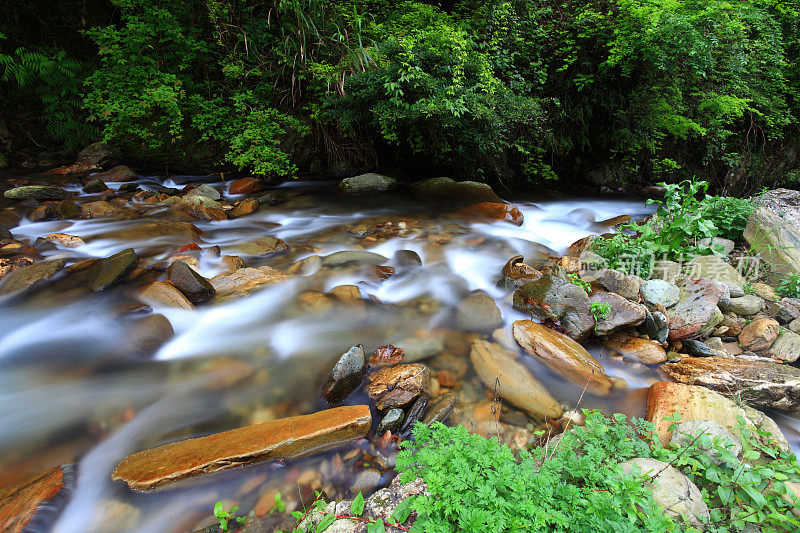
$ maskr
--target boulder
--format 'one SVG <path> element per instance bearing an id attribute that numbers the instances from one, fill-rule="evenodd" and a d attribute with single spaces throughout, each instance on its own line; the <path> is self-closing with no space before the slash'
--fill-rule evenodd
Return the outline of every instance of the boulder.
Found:
<path id="1" fill-rule="evenodd" d="M 760 196 L 759 206 L 750 215 L 744 233 L 744 237 L 750 245 L 753 250 L 777 272 L 782 273 L 800 273 L 800 214 L 800 192 L 786 189 L 777 189 Z"/>
<path id="2" fill-rule="evenodd" d="M 780 332 L 776 339 L 765 354 L 772 358 L 789 363 L 793 363 L 800 358 L 800 335 L 794 332 L 785 330 Z"/>
<path id="3" fill-rule="evenodd" d="M 330 405 L 334 405 L 340 403 L 361 384 L 366 374 L 367 369 L 364 349 L 362 345 L 358 345 L 351 348 L 338 359 L 322 389 L 323 396 Z"/>
<path id="4" fill-rule="evenodd" d="M 773 343 L 778 335 L 780 326 L 776 320 L 769 318 L 759 318 L 745 325 L 738 337 L 739 343 L 743 350 L 757 352 L 767 350 Z"/>
<path id="5" fill-rule="evenodd" d="M 78 247 L 84 245 L 85 243 L 82 238 L 78 236 L 70 235 L 63 233 L 53 233 L 46 235 L 46 239 L 50 241 L 61 245 L 65 247 L 72 248 Z"/>
<path id="6" fill-rule="evenodd" d="M 634 360 L 644 364 L 660 364 L 666 361 L 666 351 L 660 344 L 654 341 L 643 339 L 627 333 L 617 333 L 608 338 L 604 343 L 605 348 L 610 351 L 615 352 L 625 358 Z"/>
<path id="7" fill-rule="evenodd" d="M 85 192 L 88 194 L 92 194 L 101 193 L 109 189 L 106 183 L 101 179 L 93 179 L 84 185 L 83 190 Z"/>
<path id="8" fill-rule="evenodd" d="M 400 267 L 417 267 L 422 265 L 422 259 L 416 251 L 404 249 L 396 251 L 393 256 L 393 261 Z"/>
<path id="9" fill-rule="evenodd" d="M 685 521 L 697 528 L 703 528 L 703 524 L 710 522 L 710 513 L 707 505 L 703 500 L 701 492 L 693 482 L 678 470 L 667 463 L 653 459 L 645 458 L 636 458 L 624 462 L 620 465 L 623 472 L 627 474 L 640 474 L 649 480 L 645 484 L 646 488 L 651 491 L 656 504 L 663 508 L 667 515 L 681 521 Z"/>
<path id="10" fill-rule="evenodd" d="M 189 193 L 191 195 L 199 196 L 207 198 L 214 201 L 217 201 L 221 199 L 221 195 L 218 190 L 207 184 L 203 184 L 199 186 L 192 189 Z"/>
<path id="11" fill-rule="evenodd" d="M 716 443 L 726 447 L 733 455 L 738 457 L 742 450 L 741 441 L 729 431 L 717 422 L 709 420 L 694 420 L 684 422 L 677 424 L 676 428 L 672 435 L 670 442 L 680 447 L 684 447 L 699 443 L 702 435 L 706 435 L 711 439 L 712 443 Z M 709 454 L 712 459 L 715 463 L 721 462 L 722 458 L 720 453 L 715 450 L 713 446 L 705 447 L 701 443 L 699 447 Z"/>
<path id="12" fill-rule="evenodd" d="M 193 304 L 185 297 L 183 293 L 170 283 L 162 281 L 155 281 L 144 287 L 140 292 L 140 297 L 143 302 L 151 306 L 156 307 L 162 306 L 190 310 L 194 310 Z"/>
<path id="13" fill-rule="evenodd" d="M 641 285 L 641 278 L 634 275 L 627 275 L 615 270 L 609 269 L 601 269 L 585 279 L 606 290 L 617 294 L 629 300 L 638 301 Z"/>
<path id="14" fill-rule="evenodd" d="M 267 266 L 253 268 L 240 268 L 232 272 L 220 274 L 210 279 L 209 281 L 216 293 L 215 299 L 226 299 L 238 297 L 246 295 L 253 291 L 273 283 L 284 281 L 291 277 L 284 273 Z"/>
<path id="15" fill-rule="evenodd" d="M 522 410 L 535 419 L 556 419 L 562 415 L 563 410 L 560 405 L 531 373 L 527 368 L 515 360 L 514 356 L 499 345 L 488 341 L 478 340 L 473 343 L 471 348 L 470 357 L 476 372 L 483 382 L 500 397 Z"/>
<path id="16" fill-rule="evenodd" d="M 236 252 L 247 255 L 261 255 L 273 253 L 279 253 L 286 252 L 290 247 L 282 240 L 278 238 L 270 236 L 266 236 L 250 242 L 238 244 L 231 247 Z"/>
<path id="17" fill-rule="evenodd" d="M 719 257 L 714 255 L 708 255 L 704 256 L 697 256 L 688 263 L 688 267 L 693 276 L 711 279 L 725 283 L 731 283 L 741 287 L 746 283 L 746 279 L 736 269 Z"/>
<path id="18" fill-rule="evenodd" d="M 652 306 L 660 305 L 665 308 L 669 308 L 677 304 L 680 299 L 680 289 L 675 285 L 666 281 L 658 279 L 652 279 L 642 283 L 641 288 L 641 294 L 644 301 Z"/>
<path id="19" fill-rule="evenodd" d="M 84 218 L 99 218 L 116 215 L 120 213 L 120 209 L 116 206 L 106 201 L 102 201 L 89 202 L 81 205 L 81 213 Z"/>
<path id="20" fill-rule="evenodd" d="M 498 285 L 502 287 L 509 288 L 521 287 L 527 283 L 540 279 L 543 276 L 541 272 L 524 263 L 524 259 L 521 254 L 512 258 L 505 264 L 501 272 L 501 279 Z"/>
<path id="21" fill-rule="evenodd" d="M 747 294 L 743 296 L 729 299 L 724 303 L 720 301 L 720 309 L 725 312 L 731 312 L 738 315 L 747 316 L 756 314 L 764 309 L 764 300 L 757 296 L 751 294 Z"/>
<path id="22" fill-rule="evenodd" d="M 91 267 L 89 284 L 92 290 L 96 292 L 108 289 L 121 281 L 131 272 L 138 262 L 138 257 L 131 247 L 118 253 L 98 261 Z"/>
<path id="23" fill-rule="evenodd" d="M 487 202 L 502 202 L 502 200 L 494 193 L 489 185 L 471 181 L 466 181 L 458 182 L 446 177 L 441 177 L 437 178 L 432 178 L 414 183 L 410 186 L 412 193 L 423 200 L 440 201 Z"/>
<path id="24" fill-rule="evenodd" d="M 644 322 L 646 314 L 646 309 L 642 306 L 634 303 L 613 292 L 594 292 L 590 298 L 590 310 L 592 304 L 603 305 L 608 305 L 609 309 L 605 316 L 596 318 L 595 331 L 597 335 L 605 336 L 624 328 L 639 326 Z"/>
<path id="25" fill-rule="evenodd" d="M 714 317 L 720 298 L 729 294 L 726 286 L 719 282 L 707 278 L 697 277 L 691 277 L 680 281 L 678 285 L 681 290 L 681 298 L 676 306 L 669 310 L 667 314 L 669 325 L 669 339 L 674 342 L 684 340 L 698 335 L 703 328 Z"/>
<path id="26" fill-rule="evenodd" d="M 24 255 L 19 255 L 8 258 L 4 258 L 0 257 L 0 280 L 4 279 L 9 273 L 22 267 L 33 264 L 36 260 L 32 257 Z"/>
<path id="27" fill-rule="evenodd" d="M 96 142 L 91 144 L 79 152 L 76 158 L 76 165 L 85 166 L 92 166 L 100 168 L 104 168 L 117 163 L 120 159 L 119 153 L 105 143 L 101 142 Z"/>
<path id="28" fill-rule="evenodd" d="M 330 254 L 322 258 L 322 266 L 331 267 L 336 267 L 355 263 L 359 263 L 371 265 L 382 265 L 389 261 L 387 258 L 377 253 L 355 250 L 357 251 L 341 251 Z"/>
<path id="29" fill-rule="evenodd" d="M 734 401 L 704 387 L 663 381 L 653 384 L 648 391 L 645 419 L 655 424 L 657 434 L 663 444 L 667 445 L 673 436 L 669 428 L 672 423 L 664 419 L 672 417 L 677 411 L 681 422 L 700 420 L 708 420 L 716 422 L 738 438 L 739 416 L 744 419 L 745 425 L 763 445 L 771 446 L 788 453 L 791 447 L 776 423 L 762 412 L 747 406 L 741 406 Z M 758 429 L 770 435 L 760 435 Z"/>
<path id="30" fill-rule="evenodd" d="M 172 339 L 174 335 L 174 330 L 169 320 L 163 314 L 151 314 L 135 319 L 127 331 L 124 340 L 120 344 L 119 350 L 125 355 L 144 358 L 155 354 L 161 347 Z"/>
<path id="31" fill-rule="evenodd" d="M 228 216 L 232 218 L 236 218 L 248 215 L 256 211 L 260 205 L 256 198 L 247 198 L 236 203 L 232 209 L 228 212 Z"/>
<path id="32" fill-rule="evenodd" d="M 787 324 L 800 317 L 800 308 L 788 298 L 785 298 L 778 302 L 772 303 L 769 307 L 767 312 L 770 316 L 775 318 L 780 324 Z"/>
<path id="33" fill-rule="evenodd" d="M 31 264 L 14 269 L 4 277 L 0 283 L 0 296 L 6 296 L 20 293 L 52 277 L 64 267 L 66 263 L 66 259 L 55 259 Z"/>
<path id="34" fill-rule="evenodd" d="M 0 488 L 0 530 L 6 533 L 22 533 L 39 508 L 45 505 L 61 491 L 65 483 L 63 467 L 58 467 L 43 473 L 36 474 L 10 485 Z"/>
<path id="35" fill-rule="evenodd" d="M 456 312 L 456 320 L 457 324 L 462 330 L 486 333 L 490 332 L 500 325 L 502 322 L 501 312 L 493 298 L 485 294 L 474 294 L 463 300 L 458 306 Z"/>
<path id="36" fill-rule="evenodd" d="M 464 209 L 465 213 L 471 216 L 492 220 L 503 221 L 519 226 L 522 226 L 524 219 L 523 215 L 517 207 L 507 203 L 483 202 L 482 203 L 474 204 Z"/>
<path id="37" fill-rule="evenodd" d="M 186 296 L 187 300 L 194 304 L 199 304 L 209 300 L 214 296 L 215 290 L 210 282 L 182 261 L 173 261 L 167 269 L 166 273 L 167 279 L 171 283 Z"/>
<path id="38" fill-rule="evenodd" d="M 4 193 L 5 198 L 16 200 L 59 200 L 67 197 L 71 193 L 60 187 L 44 185 L 27 185 L 6 190 Z"/>
<path id="39" fill-rule="evenodd" d="M 117 165 L 106 171 L 93 176 L 93 178 L 101 180 L 105 182 L 129 182 L 137 180 L 139 177 L 137 173 L 129 167 L 122 165 Z"/>
<path id="40" fill-rule="evenodd" d="M 227 217 L 222 205 L 218 202 L 205 196 L 191 194 L 181 198 L 175 203 L 175 207 L 181 210 L 192 219 L 200 221 L 218 221 L 225 220 Z"/>
<path id="41" fill-rule="evenodd" d="M 535 281 L 529 282 L 516 290 L 513 295 L 513 304 L 514 308 L 532 315 L 540 320 L 555 320 L 560 322 L 571 338 L 578 339 L 585 337 L 594 327 L 594 319 L 591 315 L 589 297 L 583 289 L 558 277 L 547 275 Z"/>
<path id="42" fill-rule="evenodd" d="M 203 474 L 268 460 L 286 460 L 318 453 L 342 446 L 366 435 L 370 428 L 371 417 L 368 405 L 338 407 L 308 415 L 290 417 L 239 428 L 202 437 L 175 442 L 139 452 L 127 457 L 117 466 L 112 475 L 112 480 L 125 482 L 133 490 L 145 491 L 170 483 Z"/>
<path id="43" fill-rule="evenodd" d="M 513 334 L 516 341 L 527 353 L 538 358 L 556 372 L 581 385 L 588 385 L 589 389 L 597 393 L 605 394 L 609 392 L 612 386 L 611 378 L 606 374 L 601 364 L 579 344 L 570 338 L 540 324 L 527 320 L 520 320 L 513 323 Z"/>
<path id="44" fill-rule="evenodd" d="M 748 405 L 762 409 L 773 409 L 790 412 L 800 411 L 800 369 L 790 365 L 779 364 L 761 360 L 750 360 L 739 357 L 688 357 L 676 362 L 666 363 L 658 368 L 673 381 L 690 385 L 699 385 L 718 392 L 723 395 L 736 398 Z"/>
<path id="45" fill-rule="evenodd" d="M 410 403 L 422 394 L 430 391 L 431 383 L 431 371 L 426 365 L 418 363 L 410 363 L 384 368 L 368 376 L 366 385 L 364 389 L 367 394 L 375 403 L 377 408 L 381 410 L 402 407 Z"/>
<path id="46" fill-rule="evenodd" d="M 261 181 L 252 177 L 246 177 L 234 181 L 229 184 L 228 192 L 233 195 L 248 194 L 252 194 L 258 192 L 263 189 L 263 185 Z"/>
<path id="47" fill-rule="evenodd" d="M 349 194 L 358 195 L 377 194 L 389 191 L 393 189 L 397 186 L 397 181 L 391 177 L 374 173 L 368 173 L 343 179 L 338 186 L 339 190 Z"/>

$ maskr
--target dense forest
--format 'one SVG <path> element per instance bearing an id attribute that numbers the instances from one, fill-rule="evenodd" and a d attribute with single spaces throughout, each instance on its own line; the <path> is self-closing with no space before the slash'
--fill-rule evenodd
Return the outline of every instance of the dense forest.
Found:
<path id="1" fill-rule="evenodd" d="M 120 148 L 129 160 L 193 169 L 242 171 L 273 178 L 323 173 L 344 176 L 368 169 L 416 177 L 443 175 L 522 188 L 553 180 L 616 184 L 699 176 L 727 194 L 751 193 L 762 186 L 797 182 L 800 141 L 800 10 L 796 0 L 444 0 L 437 2 L 367 0 L 63 0 L 56 2 L 3 2 L 0 12 L 0 163 L 12 164 L 31 155 L 72 153 L 100 138 Z"/>

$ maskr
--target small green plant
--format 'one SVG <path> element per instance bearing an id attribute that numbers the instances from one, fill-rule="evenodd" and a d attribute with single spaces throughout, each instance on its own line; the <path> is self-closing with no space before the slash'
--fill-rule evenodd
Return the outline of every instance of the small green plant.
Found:
<path id="1" fill-rule="evenodd" d="M 742 239 L 743 233 L 750 215 L 754 209 L 754 205 L 750 199 L 742 198 L 708 196 L 701 202 L 699 207 L 702 217 L 713 222 L 715 226 L 719 231 L 718 236 L 734 240 L 738 240 Z"/>
<path id="2" fill-rule="evenodd" d="M 244 524 L 247 518 L 235 516 L 236 511 L 238 511 L 240 507 L 234 507 L 229 510 L 225 510 L 222 501 L 218 501 L 215 505 L 214 510 L 214 515 L 219 521 L 219 526 L 222 531 L 229 531 L 230 520 L 233 520 L 240 524 Z"/>
<path id="3" fill-rule="evenodd" d="M 590 310 L 596 322 L 597 321 L 606 317 L 610 311 L 611 307 L 609 303 L 603 302 L 592 302 L 590 306 Z"/>
<path id="4" fill-rule="evenodd" d="M 581 279 L 578 273 L 570 273 L 566 275 L 567 281 L 581 288 L 588 294 L 591 292 L 591 285 L 582 279 Z"/>
<path id="5" fill-rule="evenodd" d="M 781 296 L 793 298 L 800 298 L 800 274 L 786 274 L 783 278 L 777 288 L 777 291 Z"/>
<path id="6" fill-rule="evenodd" d="M 755 295 L 757 292 L 750 281 L 747 281 L 743 286 L 743 290 L 745 294 L 751 295 Z"/>

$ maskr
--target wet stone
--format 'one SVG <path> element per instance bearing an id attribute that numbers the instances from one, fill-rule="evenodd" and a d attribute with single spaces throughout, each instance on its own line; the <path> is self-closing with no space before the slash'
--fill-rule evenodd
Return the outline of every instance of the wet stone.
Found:
<path id="1" fill-rule="evenodd" d="M 712 349 L 703 342 L 696 340 L 686 340 L 682 342 L 684 351 L 690 355 L 698 357 L 708 357 L 724 355 Z"/>
<path id="2" fill-rule="evenodd" d="M 418 253 L 412 250 L 404 250 L 397 250 L 393 257 L 394 262 L 401 267 L 413 267 L 422 266 L 422 261 Z"/>
<path id="3" fill-rule="evenodd" d="M 82 217 L 82 209 L 75 203 L 68 200 L 63 200 L 58 203 L 54 209 L 54 215 L 61 219 L 78 219 Z"/>
<path id="4" fill-rule="evenodd" d="M 141 300 L 152 306 L 162 306 L 190 310 L 195 309 L 192 304 L 175 286 L 168 282 L 160 281 L 155 281 L 142 289 L 140 293 Z"/>
<path id="5" fill-rule="evenodd" d="M 69 192 L 60 187 L 44 185 L 27 185 L 6 190 L 4 193 L 5 198 L 16 200 L 59 200 L 69 196 Z"/>
<path id="6" fill-rule="evenodd" d="M 391 431 L 394 432 L 399 429 L 403 421 L 405 414 L 402 409 L 394 408 L 387 411 L 377 428 L 376 433 L 377 435 L 381 435 L 387 431 Z"/>
<path id="7" fill-rule="evenodd" d="M 452 393 L 447 393 L 437 400 L 434 404 L 430 406 L 421 422 L 428 426 L 436 422 L 444 422 L 450 414 L 454 408 L 456 403 L 456 396 Z"/>
<path id="8" fill-rule="evenodd" d="M 190 194 L 192 195 L 201 196 L 216 201 L 221 199 L 221 194 L 213 187 L 207 184 L 203 184 L 191 190 Z"/>
<path id="9" fill-rule="evenodd" d="M 474 294 L 463 300 L 458 306 L 456 313 L 456 320 L 457 324 L 462 330 L 480 332 L 486 333 L 490 332 L 502 323 L 502 319 L 500 310 L 492 297 L 484 294 Z"/>
<path id="10" fill-rule="evenodd" d="M 558 277 L 547 275 L 535 281 L 527 283 L 515 291 L 513 295 L 513 305 L 515 309 L 529 313 L 541 320 L 553 319 L 559 321 L 573 339 L 579 339 L 584 337 L 593 329 L 595 321 L 591 314 L 589 298 L 583 289 Z"/>
<path id="11" fill-rule="evenodd" d="M 407 405 L 413 401 L 430 388 L 431 373 L 427 365 L 416 363 L 384 368 L 369 376 L 365 391 L 370 398 L 375 402 L 377 408 L 383 410 Z"/>
<path id="12" fill-rule="evenodd" d="M 135 319 L 126 333 L 124 341 L 120 347 L 124 355 L 129 355 L 137 357 L 149 357 L 155 353 L 174 336 L 174 330 L 168 319 L 163 314 L 151 314 Z"/>
<path id="13" fill-rule="evenodd" d="M 0 296 L 5 296 L 20 293 L 47 279 L 51 278 L 65 266 L 66 262 L 64 259 L 56 259 L 32 264 L 15 269 L 5 276 L 0 283 Z"/>
<path id="14" fill-rule="evenodd" d="M 12 485 L 0 488 L 0 529 L 5 533 L 22 533 L 30 521 L 34 516 L 37 510 L 55 497 L 64 488 L 64 470 L 61 466 L 43 473 L 31 476 Z"/>
<path id="15" fill-rule="evenodd" d="M 88 194 L 101 193 L 109 189 L 107 185 L 102 179 L 94 179 L 85 184 L 82 190 Z"/>
<path id="16" fill-rule="evenodd" d="M 323 396 L 330 405 L 334 405 L 340 403 L 361 384 L 366 374 L 366 362 L 364 349 L 362 345 L 358 345 L 351 348 L 338 359 L 322 389 Z"/>
<path id="17" fill-rule="evenodd" d="M 414 424 L 422 419 L 423 417 L 429 402 L 429 397 L 425 396 L 420 396 L 411 406 L 408 410 L 405 420 L 401 428 L 401 432 L 405 433 L 406 432 L 413 428 Z"/>
<path id="18" fill-rule="evenodd" d="M 331 267 L 336 267 L 354 263 L 359 263 L 373 265 L 382 265 L 389 261 L 387 258 L 377 253 L 362 251 L 341 251 L 333 253 L 322 258 L 322 266 Z"/>
<path id="19" fill-rule="evenodd" d="M 228 191 L 231 195 L 248 194 L 252 194 L 258 192 L 263 188 L 263 184 L 258 179 L 251 177 L 242 178 L 230 183 Z"/>
<path id="20" fill-rule="evenodd" d="M 216 291 L 210 282 L 182 261 L 174 261 L 168 268 L 166 274 L 168 280 L 179 290 L 183 293 L 190 302 L 197 305 L 205 302 L 212 298 Z"/>
<path id="21" fill-rule="evenodd" d="M 138 262 L 138 257 L 132 248 L 129 248 L 99 261 L 92 267 L 90 274 L 90 286 L 93 291 L 98 292 L 105 290 L 115 285 L 121 281 L 131 272 Z"/>
<path id="22" fill-rule="evenodd" d="M 338 189 L 348 194 L 358 195 L 375 194 L 382 193 L 394 189 L 397 184 L 395 179 L 391 177 L 374 173 L 369 173 L 343 179 L 338 185 Z"/>

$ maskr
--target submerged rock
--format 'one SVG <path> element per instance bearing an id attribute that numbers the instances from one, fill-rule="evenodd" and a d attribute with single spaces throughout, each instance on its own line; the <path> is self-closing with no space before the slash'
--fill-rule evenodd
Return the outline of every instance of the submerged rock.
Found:
<path id="1" fill-rule="evenodd" d="M 89 284 L 92 290 L 96 292 L 108 289 L 121 281 L 131 272 L 138 262 L 138 257 L 132 248 L 129 248 L 111 256 L 100 260 L 91 267 Z"/>
<path id="2" fill-rule="evenodd" d="M 64 486 L 64 467 L 58 467 L 43 473 L 36 474 L 11 485 L 0 488 L 0 530 L 6 533 L 22 533 L 38 509 L 57 495 Z"/>
<path id="3" fill-rule="evenodd" d="M 522 226 L 524 219 L 522 212 L 515 206 L 507 203 L 486 202 L 483 202 L 466 207 L 463 211 L 469 215 L 487 219 L 508 222 L 518 226 Z"/>
<path id="4" fill-rule="evenodd" d="M 291 417 L 239 428 L 198 438 L 175 442 L 128 456 L 117 466 L 112 475 L 113 480 L 126 482 L 131 489 L 145 491 L 173 482 L 203 474 L 267 460 L 285 460 L 318 453 L 344 445 L 366 435 L 371 425 L 371 415 L 368 407 L 364 405 L 339 407 L 308 415 Z"/>
<path id="5" fill-rule="evenodd" d="M 372 265 L 381 265 L 387 263 L 388 259 L 380 254 L 364 251 L 341 251 L 327 255 L 321 259 L 323 266 L 330 267 L 337 267 L 352 263 L 360 263 Z"/>
<path id="6" fill-rule="evenodd" d="M 446 393 L 439 400 L 429 407 L 421 421 L 424 424 L 428 426 L 436 422 L 444 422 L 450 414 L 454 408 L 456 403 L 456 396 L 452 393 Z"/>
<path id="7" fill-rule="evenodd" d="M 609 392 L 613 383 L 600 363 L 578 343 L 568 337 L 542 325 L 528 320 L 514 321 L 513 330 L 514 337 L 522 348 L 531 355 L 539 358 L 554 371 L 579 384 L 586 385 L 595 392 L 604 394 Z"/>
<path id="8" fill-rule="evenodd" d="M 416 363 L 399 365 L 382 369 L 375 373 L 368 376 L 368 382 L 364 389 L 367 394 L 375 403 L 377 408 L 382 410 L 405 406 L 412 402 L 424 392 L 430 390 L 431 382 L 431 373 L 427 365 Z"/>
<path id="9" fill-rule="evenodd" d="M 66 263 L 65 259 L 56 259 L 32 264 L 14 269 L 0 281 L 0 296 L 6 296 L 20 293 L 45 280 L 51 278 L 63 268 Z"/>
<path id="10" fill-rule="evenodd" d="M 397 181 L 391 177 L 374 173 L 368 173 L 343 179 L 338 186 L 339 190 L 349 194 L 358 195 L 377 194 L 389 191 L 393 189 L 397 186 Z"/>
<path id="11" fill-rule="evenodd" d="M 137 357 L 149 357 L 155 353 L 174 336 L 174 330 L 169 320 L 163 314 L 150 314 L 135 320 L 126 333 L 125 337 L 120 347 L 120 351 L 125 355 L 129 355 Z"/>
<path id="12" fill-rule="evenodd" d="M 592 330 L 595 321 L 591 315 L 589 297 L 583 289 L 558 277 L 547 275 L 538 280 L 527 283 L 515 291 L 513 297 L 513 307 L 521 311 L 526 312 L 541 320 L 558 320 L 572 338 L 579 339 L 587 335 Z"/>
<path id="13" fill-rule="evenodd" d="M 194 304 L 200 304 L 212 298 L 216 291 L 210 282 L 182 261 L 173 261 L 167 269 L 166 274 L 168 280 L 179 290 L 183 293 L 190 302 Z"/>
<path id="14" fill-rule="evenodd" d="M 492 297 L 484 294 L 474 294 L 463 300 L 458 306 L 456 312 L 456 323 L 462 330 L 489 333 L 502 323 L 502 319 L 500 310 Z"/>
<path id="15" fill-rule="evenodd" d="M 323 396 L 330 405 L 334 405 L 340 403 L 361 384 L 366 374 L 367 369 L 366 364 L 366 359 L 363 346 L 360 344 L 351 348 L 338 359 L 322 389 Z"/>
<path id="16" fill-rule="evenodd" d="M 525 412 L 532 417 L 538 419 L 555 419 L 561 416 L 563 410 L 561 406 L 527 368 L 515 360 L 513 356 L 499 345 L 486 341 L 480 340 L 474 342 L 471 347 L 470 358 L 477 373 L 486 386 L 502 398 Z"/>

